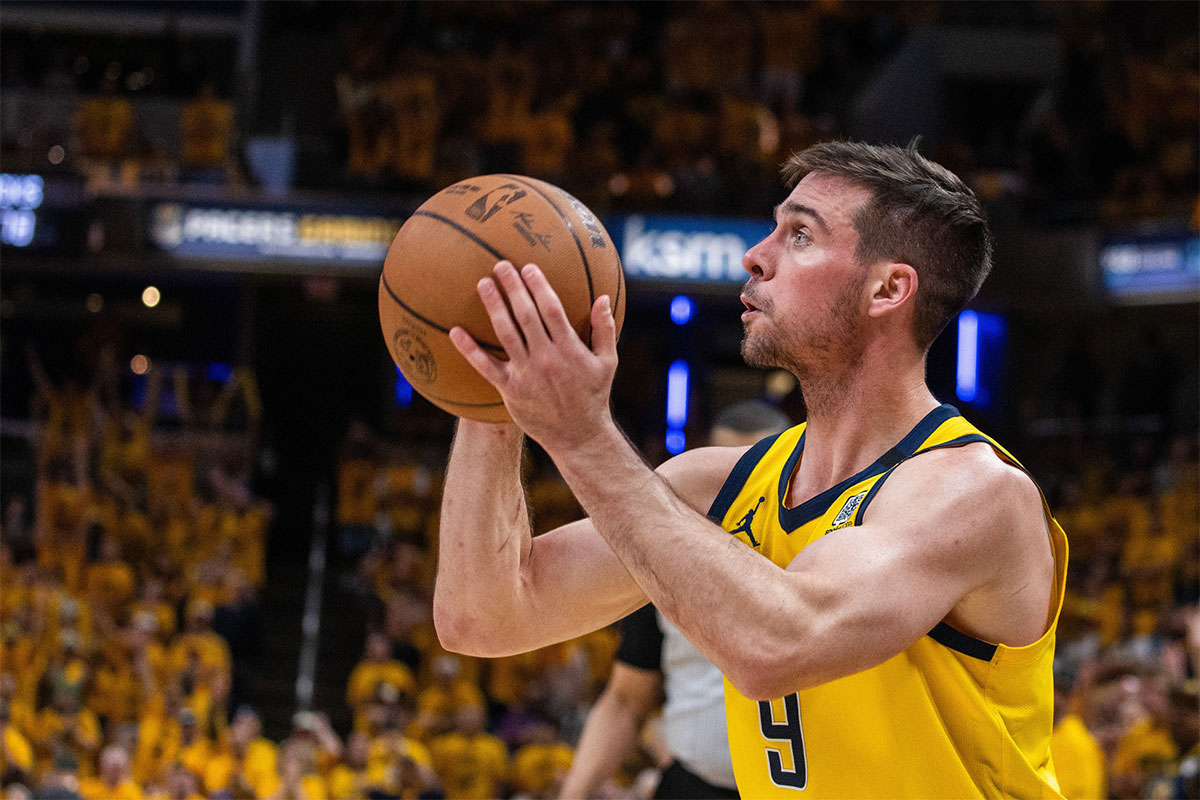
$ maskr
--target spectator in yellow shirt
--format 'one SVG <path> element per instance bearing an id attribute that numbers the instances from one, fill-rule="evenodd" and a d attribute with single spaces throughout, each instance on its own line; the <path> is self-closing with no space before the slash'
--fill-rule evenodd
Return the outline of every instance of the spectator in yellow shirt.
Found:
<path id="1" fill-rule="evenodd" d="M 356 715 L 356 730 L 362 730 L 364 726 L 362 718 L 366 704 L 381 685 L 392 685 L 400 695 L 413 696 L 416 686 L 412 673 L 405 664 L 392 658 L 390 640 L 381 632 L 370 632 L 366 640 L 363 660 L 358 663 L 349 677 L 347 691 L 347 702 Z"/>
<path id="2" fill-rule="evenodd" d="M 166 599 L 164 582 L 156 576 L 147 576 L 142 582 L 141 591 L 137 600 L 130 608 L 130 618 L 136 620 L 140 614 L 148 614 L 155 623 L 154 631 L 165 641 L 174 635 L 178 626 L 177 616 L 174 606 Z"/>
<path id="3" fill-rule="evenodd" d="M 1105 785 L 1105 757 L 1104 752 L 1079 715 L 1072 709 L 1069 688 L 1061 678 L 1056 677 L 1054 704 L 1055 721 L 1050 744 L 1052 757 L 1062 794 L 1068 800 L 1105 800 L 1107 796 Z"/>
<path id="4" fill-rule="evenodd" d="M 12 663 L 4 660 L 0 651 L 0 662 L 4 667 L 6 671 L 0 672 L 0 708 L 5 709 L 8 715 L 8 723 L 26 735 L 32 728 L 35 718 L 34 704 L 20 695 L 20 684 L 15 673 L 7 670 L 12 668 Z"/>
<path id="5" fill-rule="evenodd" d="M 167 769 L 165 784 L 165 791 L 152 796 L 147 800 L 206 800 L 200 792 L 200 785 L 199 778 L 180 762 L 173 762 Z"/>
<path id="6" fill-rule="evenodd" d="M 132 721 L 136 718 L 137 708 L 142 698 L 143 684 L 139 678 L 132 654 L 132 640 L 127 631 L 119 630 L 104 639 L 99 658 L 93 671 L 88 698 L 88 706 L 102 718 L 106 726 Z"/>
<path id="7" fill-rule="evenodd" d="M 289 740 L 280 749 L 276 773 L 263 782 L 256 797 L 260 800 L 326 800 L 329 796 L 326 784 L 319 772 L 315 755 L 311 749 L 300 742 Z"/>
<path id="8" fill-rule="evenodd" d="M 138 722 L 138 742 L 133 764 L 133 774 L 136 781 L 143 785 L 164 780 L 168 773 L 168 768 L 176 759 L 181 738 L 179 715 L 183 707 L 183 693 L 178 684 L 171 683 L 161 691 L 146 697 L 143 711 Z"/>
<path id="9" fill-rule="evenodd" d="M 223 638 L 212 630 L 214 607 L 205 601 L 191 601 L 188 606 L 185 631 L 170 649 L 169 656 L 172 668 L 177 673 L 182 673 L 187 669 L 190 662 L 190 653 L 194 653 L 202 665 L 219 669 L 227 682 L 232 664 L 227 644 Z"/>
<path id="10" fill-rule="evenodd" d="M 343 556 L 351 563 L 358 560 L 367 552 L 374 537 L 375 514 L 377 509 L 376 478 L 378 467 L 377 447 L 369 429 L 363 422 L 356 420 L 350 424 L 340 450 L 337 471 L 337 498 L 335 511 L 339 548 Z"/>
<path id="11" fill-rule="evenodd" d="M 430 750 L 434 766 L 441 780 L 447 800 L 486 800 L 502 796 L 501 786 L 508 772 L 508 751 L 501 739 L 485 732 L 486 715 L 481 706 L 464 706 L 457 711 L 455 730 L 432 739 Z"/>
<path id="12" fill-rule="evenodd" d="M 208 183 L 224 183 L 229 162 L 229 146 L 233 130 L 233 106 L 229 101 L 218 98 L 215 85 L 212 81 L 205 81 L 201 86 L 197 97 L 183 107 L 180 117 L 181 143 L 181 159 L 185 180 Z"/>
<path id="13" fill-rule="evenodd" d="M 547 720 L 530 729 L 528 742 L 517 751 L 513 759 L 511 782 L 514 790 L 536 798 L 551 798 L 556 797 L 573 760 L 573 750 L 566 744 L 560 741 L 554 724 Z"/>
<path id="14" fill-rule="evenodd" d="M 116 537 L 106 533 L 100 540 L 99 555 L 97 561 L 87 566 L 84 579 L 85 593 L 93 608 L 105 614 L 109 620 L 121 620 L 129 603 L 135 598 L 136 580 L 132 567 L 122 558 L 121 547 Z"/>
<path id="15" fill-rule="evenodd" d="M 10 705 L 5 701 L 0 699 L 0 778 L 7 782 L 27 781 L 32 777 L 34 763 L 32 746 L 23 733 L 12 722 Z"/>
<path id="16" fill-rule="evenodd" d="M 74 598 L 59 591 L 57 587 L 45 595 L 48 618 L 45 630 L 47 643 L 59 642 L 60 647 L 66 640 L 63 634 L 69 634 L 79 654 L 86 654 L 90 652 L 94 640 L 95 626 L 92 613 L 87 607 Z"/>
<path id="17" fill-rule="evenodd" d="M 84 100 L 75 114 L 74 124 L 81 155 L 99 166 L 111 168 L 120 159 L 128 154 L 134 130 L 134 112 L 132 104 L 126 99 L 118 95 L 116 81 L 105 78 L 101 83 L 97 94 Z"/>
<path id="18" fill-rule="evenodd" d="M 422 744 L 404 735 L 398 728 L 390 727 L 370 742 L 368 756 L 367 781 L 372 788 L 382 787 L 383 792 L 390 795 L 414 799 L 428 789 L 438 786 L 438 781 L 428 749 Z"/>
<path id="19" fill-rule="evenodd" d="M 79 785 L 79 793 L 87 800 L 142 800 L 143 796 L 142 790 L 132 778 L 130 771 L 130 755 L 123 747 L 112 745 L 104 749 L 100 756 L 100 772 L 99 776 L 82 780 Z"/>
<path id="20" fill-rule="evenodd" d="M 167 651 L 160 640 L 159 631 L 159 619 L 152 612 L 142 611 L 133 616 L 132 622 L 126 633 L 129 643 L 133 665 L 141 689 L 143 701 L 166 687 L 171 679 L 171 671 Z"/>
<path id="21" fill-rule="evenodd" d="M 54 760 L 61 751 L 67 751 L 76 760 L 80 777 L 90 777 L 94 772 L 95 757 L 102 743 L 101 727 L 95 714 L 89 709 L 81 706 L 81 687 L 59 684 L 54 691 L 52 705 L 39 713 L 31 736 L 38 758 L 38 765 L 41 771 L 48 771 L 52 766 Z"/>
<path id="22" fill-rule="evenodd" d="M 201 726 L 196 712 L 191 707 L 184 707 L 178 715 L 180 738 L 176 759 L 196 776 L 202 775 L 213 754 L 212 742 Z"/>
<path id="23" fill-rule="evenodd" d="M 1123 797 L 1133 793 L 1139 796 L 1148 778 L 1164 773 L 1179 756 L 1179 752 L 1168 726 L 1167 685 L 1164 675 L 1152 673 L 1142 675 L 1126 683 L 1137 687 L 1137 693 L 1127 699 L 1129 713 L 1136 715 L 1132 722 L 1126 726 L 1116 745 L 1110 761 L 1110 791 L 1114 796 Z"/>
<path id="24" fill-rule="evenodd" d="M 464 707 L 473 706 L 484 707 L 486 703 L 483 693 L 477 686 L 460 676 L 459 662 L 451 656 L 439 656 L 433 664 L 433 682 L 419 693 L 417 703 L 417 718 L 413 727 L 413 734 L 423 742 L 453 729 L 458 711 Z"/>
<path id="25" fill-rule="evenodd" d="M 204 778 L 204 788 L 210 795 L 222 791 L 229 791 L 235 796 L 260 796 L 259 788 L 276 773 L 277 749 L 275 744 L 261 735 L 261 721 L 256 711 L 246 705 L 238 708 L 230 725 L 225 748 L 211 759 L 205 769 Z"/>
<path id="26" fill-rule="evenodd" d="M 368 771 L 370 748 L 370 741 L 365 733 L 355 732 L 348 737 L 341 762 L 332 769 L 328 782 L 331 796 L 340 800 L 366 800 L 369 792 L 382 790 L 383 787 L 376 787 L 371 784 Z"/>

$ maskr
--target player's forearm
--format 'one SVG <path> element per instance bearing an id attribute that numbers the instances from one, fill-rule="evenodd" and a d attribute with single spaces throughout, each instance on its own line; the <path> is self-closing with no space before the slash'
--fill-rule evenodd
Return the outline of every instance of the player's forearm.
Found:
<path id="1" fill-rule="evenodd" d="M 500 426 L 462 420 L 459 424 L 446 473 L 440 519 L 438 568 L 434 601 L 434 618 L 439 636 L 448 645 L 474 647 L 479 637 L 494 632 L 500 634 L 504 626 L 512 623 L 520 588 L 520 564 L 529 554 L 531 539 L 528 513 L 520 477 L 523 436 L 514 426 Z"/>

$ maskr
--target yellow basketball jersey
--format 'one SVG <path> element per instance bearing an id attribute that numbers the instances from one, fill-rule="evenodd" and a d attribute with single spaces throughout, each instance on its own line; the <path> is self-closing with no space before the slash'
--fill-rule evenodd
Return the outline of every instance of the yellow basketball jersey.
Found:
<path id="1" fill-rule="evenodd" d="M 1052 664 L 1057 618 L 1062 599 L 1067 559 L 1066 536 L 1045 507 L 1055 559 L 1054 618 L 1049 630 L 1034 644 L 1019 648 L 987 643 L 940 623 L 927 636 L 878 666 L 767 702 L 750 701 L 726 681 L 726 702 L 730 745 L 739 791 L 744 798 L 963 798 L 984 797 L 1061 798 L 1050 757 L 1053 702 Z M 792 508 L 784 506 L 789 480 L 804 451 L 804 424 L 754 445 L 735 466 L 708 514 L 743 542 L 783 568 L 810 542 L 861 522 L 873 498 L 898 463 L 931 449 L 985 441 L 1007 462 L 1021 468 L 1012 456 L 962 418 L 953 407 L 945 404 L 928 414 L 901 442 L 860 473 Z"/>

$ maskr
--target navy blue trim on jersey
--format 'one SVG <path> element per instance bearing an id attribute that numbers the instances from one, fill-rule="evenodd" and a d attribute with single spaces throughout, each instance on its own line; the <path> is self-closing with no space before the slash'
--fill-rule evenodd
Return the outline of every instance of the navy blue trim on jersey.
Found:
<path id="1" fill-rule="evenodd" d="M 989 643 L 963 633 L 950 626 L 944 622 L 940 622 L 928 635 L 934 640 L 950 649 L 979 660 L 990 662 L 998 648 L 997 645 Z"/>
<path id="2" fill-rule="evenodd" d="M 774 434 L 761 440 L 749 448 L 738 461 L 726 479 L 706 515 L 719 525 L 722 521 L 743 487 L 757 463 L 775 442 L 781 434 Z"/>
<path id="3" fill-rule="evenodd" d="M 885 482 L 890 476 L 895 467 L 905 459 L 901 459 L 891 466 L 881 478 L 875 482 L 856 510 L 853 524 L 857 526 L 862 524 L 863 516 L 867 507 L 882 487 Z M 958 438 L 922 449 L 921 453 L 943 448 L 954 447 L 976 442 L 993 443 L 982 434 L 967 434 Z"/>
<path id="4" fill-rule="evenodd" d="M 780 474 L 778 497 L 780 526 L 787 533 L 792 532 L 827 511 L 831 503 L 851 486 L 863 480 L 888 471 L 906 458 L 910 457 L 923 442 L 946 421 L 959 415 L 958 409 L 948 404 L 944 404 L 929 412 L 898 444 L 884 453 L 880 458 L 858 473 L 794 507 L 785 506 L 788 484 L 802 454 L 807 431 L 803 434 Z"/>

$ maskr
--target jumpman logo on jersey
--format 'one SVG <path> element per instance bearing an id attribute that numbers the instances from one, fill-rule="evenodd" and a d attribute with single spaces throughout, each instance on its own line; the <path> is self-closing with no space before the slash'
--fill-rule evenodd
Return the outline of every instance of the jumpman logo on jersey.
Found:
<path id="1" fill-rule="evenodd" d="M 739 533 L 746 533 L 753 547 L 757 547 L 761 544 L 754 537 L 751 527 L 754 515 L 761 504 L 765 501 L 765 497 L 761 497 L 755 507 L 746 513 L 744 517 L 740 520 L 737 527 L 730 531 L 731 535 L 735 535 Z"/>

